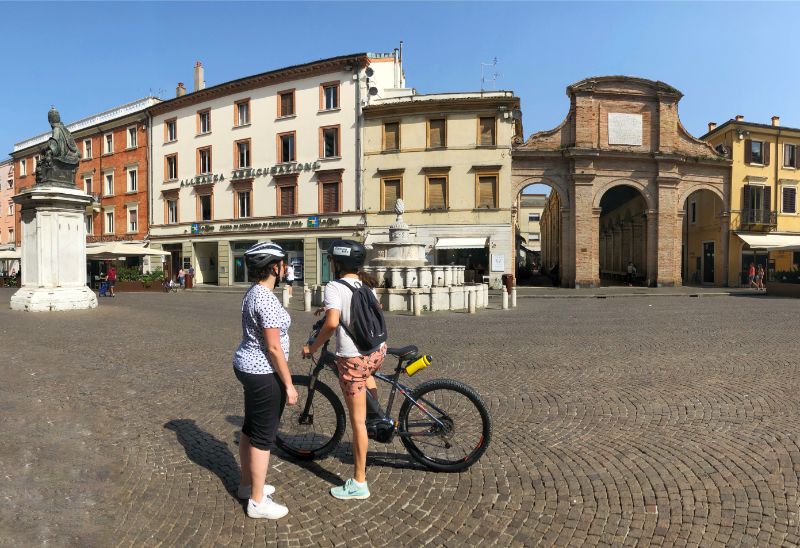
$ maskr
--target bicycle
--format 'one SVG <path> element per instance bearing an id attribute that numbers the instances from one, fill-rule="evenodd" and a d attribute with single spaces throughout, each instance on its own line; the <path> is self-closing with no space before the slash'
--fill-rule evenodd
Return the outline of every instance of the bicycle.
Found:
<path id="1" fill-rule="evenodd" d="M 420 357 L 418 348 L 413 345 L 399 348 L 388 348 L 387 354 L 399 358 L 393 374 L 387 375 L 376 372 L 373 377 L 392 386 L 385 411 L 368 392 L 367 405 L 380 418 L 367 421 L 368 437 L 382 443 L 391 443 L 396 435 L 413 459 L 433 471 L 452 472 L 465 470 L 477 462 L 485 452 L 491 440 L 492 426 L 489 411 L 480 396 L 468 385 L 452 379 L 436 379 L 427 381 L 413 387 L 400 383 L 398 379 L 405 367 Z M 334 450 L 342 439 L 346 428 L 345 409 L 333 389 L 319 379 L 320 373 L 327 367 L 335 368 L 335 355 L 327 349 L 327 342 L 321 349 L 318 360 L 313 357 L 308 375 L 292 375 L 292 381 L 298 392 L 297 405 L 285 408 L 276 438 L 276 445 L 287 454 L 299 460 L 313 460 L 323 458 Z M 397 391 L 404 399 L 396 420 L 390 416 Z M 314 341 L 324 320 L 319 320 L 312 329 L 309 343 Z M 469 416 L 457 414 L 463 408 Z"/>

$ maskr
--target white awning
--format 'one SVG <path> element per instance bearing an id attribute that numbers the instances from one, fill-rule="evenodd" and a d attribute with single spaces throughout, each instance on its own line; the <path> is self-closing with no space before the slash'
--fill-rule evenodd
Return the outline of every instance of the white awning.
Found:
<path id="1" fill-rule="evenodd" d="M 0 253 L 0 259 L 21 259 L 21 251 L 17 250 L 2 250 Z"/>
<path id="2" fill-rule="evenodd" d="M 463 237 L 461 238 L 438 238 L 435 247 L 437 249 L 473 249 L 477 248 L 481 249 L 487 246 L 487 237 Z"/>
<path id="3" fill-rule="evenodd" d="M 742 233 L 736 232 L 736 235 L 753 249 L 778 250 L 784 250 L 788 251 L 794 249 L 800 249 L 800 235 L 763 234 L 758 234 Z"/>
<path id="4" fill-rule="evenodd" d="M 87 258 L 98 259 L 113 259 L 117 257 L 136 256 L 165 256 L 171 253 L 159 249 L 147 248 L 139 245 L 114 242 L 115 243 L 104 244 L 94 247 L 87 247 L 86 252 Z"/>

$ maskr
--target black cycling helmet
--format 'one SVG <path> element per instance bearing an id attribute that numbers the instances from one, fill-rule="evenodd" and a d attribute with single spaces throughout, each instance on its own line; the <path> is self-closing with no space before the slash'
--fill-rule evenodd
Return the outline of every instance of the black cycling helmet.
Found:
<path id="1" fill-rule="evenodd" d="M 341 264 L 345 269 L 355 271 L 365 264 L 366 256 L 366 249 L 362 244 L 355 241 L 337 239 L 332 242 L 327 251 L 329 258 L 335 262 Z"/>
<path id="2" fill-rule="evenodd" d="M 271 241 L 264 241 L 254 245 L 245 251 L 244 256 L 248 272 L 255 273 L 260 271 L 272 264 L 280 261 L 285 258 L 285 252 L 279 245 Z"/>

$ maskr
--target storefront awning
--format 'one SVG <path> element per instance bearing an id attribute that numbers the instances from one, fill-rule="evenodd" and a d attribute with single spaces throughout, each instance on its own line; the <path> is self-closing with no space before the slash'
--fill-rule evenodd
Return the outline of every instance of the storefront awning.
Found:
<path id="1" fill-rule="evenodd" d="M 487 237 L 463 237 L 461 238 L 438 238 L 435 247 L 437 249 L 482 249 L 486 247 L 487 243 Z"/>
<path id="2" fill-rule="evenodd" d="M 758 234 L 742 233 L 736 232 L 736 235 L 753 249 L 776 250 L 774 251 L 783 250 L 787 251 L 795 249 L 800 250 L 800 235 L 763 234 Z"/>
<path id="3" fill-rule="evenodd" d="M 21 252 L 18 250 L 0 250 L 0 259 L 21 259 Z"/>
<path id="4" fill-rule="evenodd" d="M 92 259 L 113 259 L 117 257 L 138 256 L 165 256 L 171 253 L 159 249 L 147 248 L 138 245 L 115 242 L 114 243 L 104 244 L 94 247 L 90 247 L 86 249 L 86 257 Z"/>

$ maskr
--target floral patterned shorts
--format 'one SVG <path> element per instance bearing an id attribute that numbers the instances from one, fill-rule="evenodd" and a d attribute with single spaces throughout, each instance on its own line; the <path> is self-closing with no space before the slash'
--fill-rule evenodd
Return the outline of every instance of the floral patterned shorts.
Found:
<path id="1" fill-rule="evenodd" d="M 354 396 L 365 390 L 366 380 L 381 367 L 387 352 L 387 345 L 383 344 L 380 349 L 368 355 L 352 357 L 337 357 L 335 363 L 338 370 L 338 375 L 339 383 L 344 394 Z"/>

